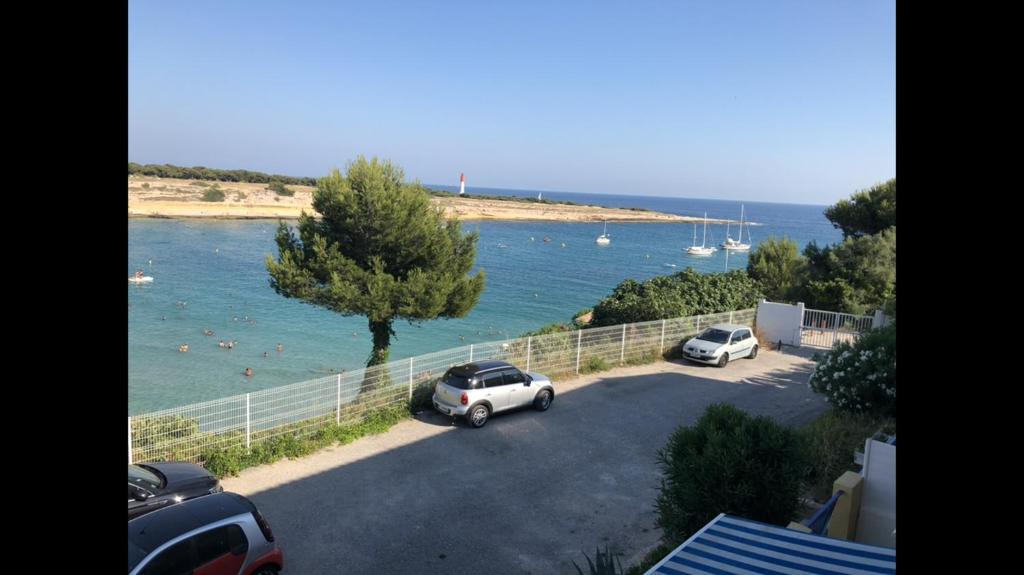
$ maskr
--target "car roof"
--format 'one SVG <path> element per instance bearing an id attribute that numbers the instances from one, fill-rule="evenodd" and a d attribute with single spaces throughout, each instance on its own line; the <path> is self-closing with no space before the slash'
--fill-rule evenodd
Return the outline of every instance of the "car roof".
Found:
<path id="1" fill-rule="evenodd" d="M 235 493 L 223 492 L 187 500 L 141 516 L 128 522 L 128 541 L 149 553 L 166 542 L 192 530 L 217 521 L 238 515 L 251 512 L 255 507 L 249 500 Z"/>
<path id="2" fill-rule="evenodd" d="M 510 368 L 515 367 L 505 361 L 495 360 L 482 360 L 453 367 L 450 371 L 470 377 L 481 372 L 504 368 Z"/>
<path id="3" fill-rule="evenodd" d="M 749 326 L 740 325 L 734 324 L 724 324 L 715 324 L 709 327 L 715 329 L 732 332 L 739 329 L 750 329 Z"/>

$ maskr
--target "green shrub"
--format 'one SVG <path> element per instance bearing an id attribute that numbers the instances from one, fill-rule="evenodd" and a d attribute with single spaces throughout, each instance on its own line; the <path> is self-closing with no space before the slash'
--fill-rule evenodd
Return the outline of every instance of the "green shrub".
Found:
<path id="1" fill-rule="evenodd" d="M 869 415 L 831 410 L 799 431 L 806 446 L 809 465 L 806 480 L 812 497 L 822 503 L 831 496 L 834 481 L 846 471 L 856 471 L 854 461 L 854 452 L 863 449 L 865 441 L 881 430 L 888 430 L 892 428 L 891 423 Z"/>
<path id="2" fill-rule="evenodd" d="M 630 567 L 625 573 L 625 575 L 643 575 L 651 568 L 678 546 L 682 541 L 677 543 L 669 544 L 662 544 L 657 547 L 646 554 L 642 560 L 636 565 Z"/>
<path id="3" fill-rule="evenodd" d="M 295 191 L 288 188 L 281 182 L 277 181 L 272 181 L 267 187 L 278 195 L 281 196 L 295 196 Z"/>
<path id="4" fill-rule="evenodd" d="M 886 417 L 896 418 L 896 326 L 894 322 L 888 326 L 864 334 L 853 344 L 843 341 L 838 342 L 830 351 L 815 358 L 818 364 L 809 381 L 814 390 L 825 395 L 835 409 L 855 413 L 868 413 Z"/>
<path id="5" fill-rule="evenodd" d="M 604 371 L 610 369 L 611 367 L 602 357 L 598 356 L 591 356 L 587 361 L 586 367 L 588 372 L 595 372 Z"/>
<path id="6" fill-rule="evenodd" d="M 202 195 L 202 201 L 209 202 L 220 202 L 224 201 L 226 196 L 223 190 L 222 190 L 215 184 L 210 188 L 205 190 Z"/>
<path id="7" fill-rule="evenodd" d="M 784 525 L 794 517 L 798 509 L 802 480 L 806 470 L 805 458 L 798 433 L 765 417 L 753 417 L 727 404 L 712 404 L 693 427 L 680 426 L 674 433 L 666 446 L 658 452 L 657 459 L 663 473 L 662 483 L 656 505 L 658 513 L 657 525 L 662 528 L 665 543 L 682 542 L 722 512 L 772 524 Z"/>
<path id="8" fill-rule="evenodd" d="M 247 198 L 247 194 L 243 192 L 239 191 L 237 193 L 236 191 L 235 201 L 239 201 L 243 200 Z"/>
<path id="9" fill-rule="evenodd" d="M 143 183 L 141 187 L 144 189 L 148 189 L 150 188 L 150 184 L 148 183 Z"/>
<path id="10" fill-rule="evenodd" d="M 306 431 L 311 422 L 304 422 L 266 432 L 271 436 L 263 437 L 259 434 L 254 434 L 249 451 L 242 447 L 209 447 L 202 450 L 200 458 L 205 468 L 218 477 L 237 475 L 241 470 L 258 465 L 270 463 L 286 458 L 296 458 L 308 455 L 324 447 L 335 444 L 347 444 L 363 436 L 382 433 L 409 415 L 408 406 L 402 405 L 372 411 L 360 420 L 344 422 L 340 425 L 334 424 L 334 416 L 325 417 L 325 425 L 313 432 Z"/>
<path id="11" fill-rule="evenodd" d="M 622 575 L 623 571 L 621 563 L 618 558 L 613 556 L 607 545 L 604 554 L 597 548 L 594 562 L 584 553 L 586 559 L 589 566 L 589 575 Z M 578 573 L 583 575 L 583 571 L 574 560 L 572 562 Z M 617 563 L 618 569 L 615 568 Z"/>

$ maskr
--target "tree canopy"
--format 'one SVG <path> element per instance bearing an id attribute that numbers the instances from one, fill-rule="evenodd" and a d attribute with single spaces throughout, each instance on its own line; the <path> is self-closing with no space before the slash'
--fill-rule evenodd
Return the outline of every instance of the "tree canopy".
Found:
<path id="1" fill-rule="evenodd" d="M 806 261 L 800 254 L 797 244 L 787 238 L 778 239 L 772 237 L 761 243 L 750 254 L 748 259 L 747 272 L 752 278 L 760 282 L 766 298 L 775 301 L 785 301 L 789 299 L 803 272 Z"/>
<path id="2" fill-rule="evenodd" d="M 373 351 L 366 365 L 386 363 L 394 319 L 404 319 L 414 323 L 432 319 L 463 317 L 476 305 L 484 287 L 484 271 L 468 276 L 475 262 L 477 233 L 463 234 L 459 220 L 445 218 L 441 212 L 431 206 L 428 193 L 417 183 L 403 184 L 404 171 L 389 161 L 360 158 L 349 164 L 345 178 L 336 169 L 318 181 L 311 205 L 322 216 L 321 220 L 303 212 L 296 232 L 281 222 L 276 237 L 280 258 L 266 257 L 271 286 L 282 296 L 298 299 L 346 315 L 366 316 L 373 336 Z"/>
<path id="3" fill-rule="evenodd" d="M 758 282 L 752 279 L 743 270 L 734 270 L 726 273 L 702 274 L 690 268 L 671 276 L 657 276 L 641 283 L 631 279 L 624 280 L 605 298 L 594 307 L 591 327 L 647 321 L 693 315 L 715 313 L 753 307 L 762 296 Z"/>
<path id="4" fill-rule="evenodd" d="M 835 227 L 841 230 L 845 238 L 853 238 L 876 234 L 896 225 L 896 178 L 866 190 L 854 193 L 849 200 L 841 200 L 826 210 L 825 215 Z"/>

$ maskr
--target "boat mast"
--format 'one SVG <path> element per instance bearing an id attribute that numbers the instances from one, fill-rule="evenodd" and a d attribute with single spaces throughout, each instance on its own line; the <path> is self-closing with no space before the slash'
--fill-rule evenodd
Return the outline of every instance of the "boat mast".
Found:
<path id="1" fill-rule="evenodd" d="M 705 211 L 704 222 L 704 235 L 702 243 L 702 248 L 706 247 L 707 225 L 707 215 Z"/>

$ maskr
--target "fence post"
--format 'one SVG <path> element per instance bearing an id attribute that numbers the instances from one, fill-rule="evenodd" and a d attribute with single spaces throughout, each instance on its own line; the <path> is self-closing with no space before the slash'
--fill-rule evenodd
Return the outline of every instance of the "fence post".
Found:
<path id="1" fill-rule="evenodd" d="M 337 377 L 337 396 L 336 419 L 336 424 L 340 425 L 341 396 L 341 391 L 342 375 L 340 372 Z"/>
<path id="2" fill-rule="evenodd" d="M 469 362 L 472 362 L 473 360 L 473 355 L 474 345 L 472 344 L 470 344 L 469 355 Z"/>
<path id="3" fill-rule="evenodd" d="M 582 330 L 578 330 L 578 341 L 577 350 L 576 371 L 576 375 L 580 374 L 579 373 L 580 358 L 581 344 Z"/>
<path id="4" fill-rule="evenodd" d="M 887 322 L 886 321 L 886 316 L 882 310 L 875 310 L 874 315 L 872 320 L 871 329 L 877 329 L 885 326 Z"/>
<path id="5" fill-rule="evenodd" d="M 132 437 L 131 418 L 132 417 L 128 416 L 128 463 L 129 465 L 133 464 L 132 441 Z"/>
<path id="6" fill-rule="evenodd" d="M 409 357 L 409 401 L 412 402 L 413 392 L 413 357 Z"/>
<path id="7" fill-rule="evenodd" d="M 701 317 L 699 314 L 697 317 L 697 328 L 698 334 L 700 331 L 700 321 Z"/>
<path id="8" fill-rule="evenodd" d="M 660 342 L 659 353 L 663 353 L 664 351 L 664 340 L 666 324 L 666 320 L 664 319 L 663 318 L 662 323 L 661 339 Z"/>
<path id="9" fill-rule="evenodd" d="M 245 396 L 246 400 L 246 449 L 249 450 L 250 448 L 251 426 L 250 428 L 250 394 L 247 392 Z"/>
<path id="10" fill-rule="evenodd" d="M 730 311 L 729 320 L 729 324 L 733 323 L 734 313 L 733 311 Z"/>
<path id="11" fill-rule="evenodd" d="M 532 336 L 528 336 L 527 361 L 526 359 L 526 370 L 529 371 L 530 369 L 531 356 L 531 352 Z"/>
<path id="12" fill-rule="evenodd" d="M 625 337 L 626 335 L 626 324 L 623 324 L 622 327 L 621 345 L 620 360 L 620 364 L 624 362 Z"/>
<path id="13" fill-rule="evenodd" d="M 796 308 L 797 324 L 794 331 L 793 340 L 795 346 L 802 347 L 802 339 L 803 327 L 805 324 L 805 314 L 806 312 L 804 302 L 798 302 Z"/>

